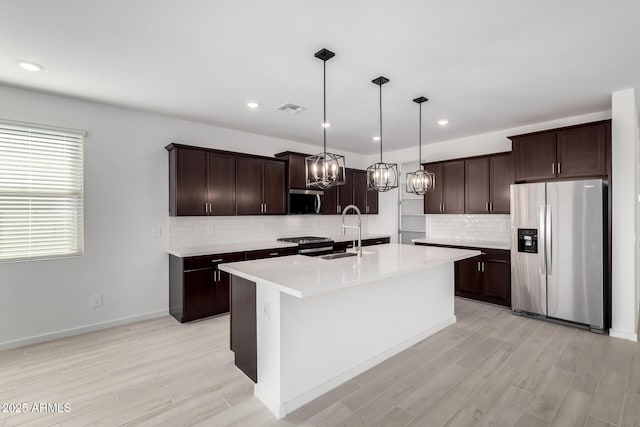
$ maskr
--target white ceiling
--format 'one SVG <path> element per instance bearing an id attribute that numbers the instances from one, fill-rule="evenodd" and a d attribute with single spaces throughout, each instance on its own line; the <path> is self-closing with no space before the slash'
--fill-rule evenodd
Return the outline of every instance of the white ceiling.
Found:
<path id="1" fill-rule="evenodd" d="M 434 142 L 569 116 L 610 109 L 610 92 L 640 86 L 640 0 L 465 0 L 416 1 L 340 0 L 218 0 L 101 0 L 2 0 L 0 16 L 0 82 L 132 107 L 256 133 L 317 144 L 322 141 L 322 62 L 312 55 L 323 46 L 336 52 L 336 57 L 327 63 L 329 146 L 369 155 L 379 149 L 371 137 L 377 133 L 378 91 L 370 80 L 382 74 L 392 81 L 383 87 L 385 151 L 417 145 L 417 105 L 410 101 L 421 94 L 431 99 L 424 107 L 424 142 Z M 42 73 L 27 73 L 16 66 L 16 59 L 28 59 L 46 66 Z M 298 116 L 276 111 L 275 107 L 288 101 L 309 108 Z M 255 99 L 263 105 L 257 111 L 248 110 L 244 103 Z M 448 118 L 451 124 L 441 128 L 435 123 L 438 118 Z"/>

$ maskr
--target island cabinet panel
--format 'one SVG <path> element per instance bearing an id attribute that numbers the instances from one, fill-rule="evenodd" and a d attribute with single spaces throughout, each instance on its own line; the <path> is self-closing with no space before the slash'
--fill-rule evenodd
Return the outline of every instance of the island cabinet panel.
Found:
<path id="1" fill-rule="evenodd" d="M 217 297 L 216 268 L 207 268 L 184 272 L 184 319 L 187 321 L 208 317 L 217 313 L 219 308 Z"/>
<path id="2" fill-rule="evenodd" d="M 209 215 L 226 216 L 234 216 L 236 212 L 235 164 L 236 160 L 235 156 L 231 155 L 212 153 L 208 153 L 208 187 Z"/>
<path id="3" fill-rule="evenodd" d="M 510 137 L 512 141 L 514 178 L 516 182 L 524 182 L 593 177 L 603 177 L 608 175 L 610 160 L 608 153 L 610 148 L 611 120 L 606 120 Z"/>
<path id="4" fill-rule="evenodd" d="M 480 157 L 465 161 L 465 212 L 471 214 L 490 213 L 490 162 L 488 157 Z"/>
<path id="5" fill-rule="evenodd" d="M 603 125 L 593 125 L 564 130 L 557 133 L 557 175 L 559 178 L 588 177 L 596 175 L 607 175 L 606 154 L 606 127 Z"/>
<path id="6" fill-rule="evenodd" d="M 442 163 L 430 163 L 424 165 L 425 170 L 434 174 L 435 176 L 435 187 L 434 191 L 425 194 L 424 199 L 424 214 L 438 214 L 443 213 L 442 209 L 443 197 L 443 168 Z"/>
<path id="7" fill-rule="evenodd" d="M 490 185 L 489 189 L 490 213 L 499 214 L 510 214 L 510 186 L 514 183 L 512 163 L 512 154 L 509 152 L 501 154 L 489 156 L 490 166 Z"/>
<path id="8" fill-rule="evenodd" d="M 203 151 L 187 149 L 177 149 L 170 152 L 170 214 L 173 216 L 192 216 L 207 215 L 208 211 L 207 206 L 208 200 L 207 177 L 207 153 Z"/>
<path id="9" fill-rule="evenodd" d="M 234 353 L 235 365 L 249 377 L 254 382 L 258 382 L 257 361 L 257 325 L 256 302 L 256 287 L 255 283 L 236 276 L 231 276 L 231 305 L 230 328 L 230 348 Z"/>
<path id="10" fill-rule="evenodd" d="M 464 161 L 451 161 L 443 163 L 443 213 L 458 214 L 464 213 L 464 194 L 465 172 Z"/>

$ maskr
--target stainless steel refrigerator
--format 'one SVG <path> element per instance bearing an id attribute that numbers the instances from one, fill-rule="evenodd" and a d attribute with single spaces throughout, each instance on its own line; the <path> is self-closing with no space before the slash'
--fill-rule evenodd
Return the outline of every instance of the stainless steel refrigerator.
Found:
<path id="1" fill-rule="evenodd" d="M 571 322 L 588 327 L 593 331 L 602 332 L 604 328 L 604 288 L 606 269 L 606 202 L 607 182 L 599 179 L 523 184 L 511 185 L 511 237 L 512 309 L 517 314 L 533 315 L 550 319 Z"/>

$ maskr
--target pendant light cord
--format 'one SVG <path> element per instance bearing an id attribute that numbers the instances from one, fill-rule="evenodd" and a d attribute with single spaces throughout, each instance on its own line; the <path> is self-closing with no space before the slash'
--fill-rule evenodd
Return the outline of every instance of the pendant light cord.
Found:
<path id="1" fill-rule="evenodd" d="M 419 106 L 419 170 L 422 169 L 422 156 L 421 152 L 422 138 L 422 131 L 421 133 L 422 125 L 421 113 L 422 109 L 422 103 L 420 103 Z"/>
<path id="2" fill-rule="evenodd" d="M 380 133 L 380 163 L 382 163 L 382 142 L 383 144 L 382 135 L 382 84 L 379 84 L 379 117 L 380 125 L 379 123 Z"/>
<path id="3" fill-rule="evenodd" d="M 326 118 L 326 59 L 323 62 L 323 139 L 324 157 L 326 163 L 326 127 L 327 123 Z"/>

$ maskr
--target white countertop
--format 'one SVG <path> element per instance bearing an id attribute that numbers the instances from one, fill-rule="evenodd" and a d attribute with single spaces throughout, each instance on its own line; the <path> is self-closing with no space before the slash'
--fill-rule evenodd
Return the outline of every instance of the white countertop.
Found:
<path id="1" fill-rule="evenodd" d="M 212 245 L 197 247 L 174 249 L 169 250 L 168 253 L 175 256 L 182 257 L 200 256 L 205 255 L 240 252 L 267 249 L 274 249 L 290 247 L 297 247 L 297 243 L 279 242 L 271 239 L 270 241 L 256 242 L 233 243 Z"/>
<path id="2" fill-rule="evenodd" d="M 329 260 L 299 255 L 266 259 L 220 264 L 221 270 L 253 282 L 261 283 L 298 298 L 306 298 L 346 289 L 351 287 L 416 271 L 429 269 L 442 264 L 480 255 L 480 251 L 397 244 L 386 244 L 365 247 L 362 258 L 351 257 Z"/>
<path id="3" fill-rule="evenodd" d="M 274 249 L 290 247 L 296 247 L 297 243 L 281 242 L 274 240 L 269 241 L 236 243 L 220 244 L 176 249 L 170 249 L 167 253 L 179 257 L 186 257 L 207 255 L 238 252 L 268 249 Z M 345 235 L 340 234 L 329 236 L 320 236 L 327 237 L 337 242 L 351 241 L 357 238 L 357 234 L 350 233 Z M 389 235 L 373 234 L 362 234 L 362 240 L 370 239 L 389 238 Z"/>
<path id="4" fill-rule="evenodd" d="M 434 238 L 429 237 L 425 238 L 420 238 L 412 239 L 413 244 L 414 243 L 437 244 L 441 245 L 462 246 L 466 247 L 483 248 L 493 249 L 510 250 L 510 243 L 505 243 L 486 241 L 468 241 L 460 239 L 454 239 Z"/>

